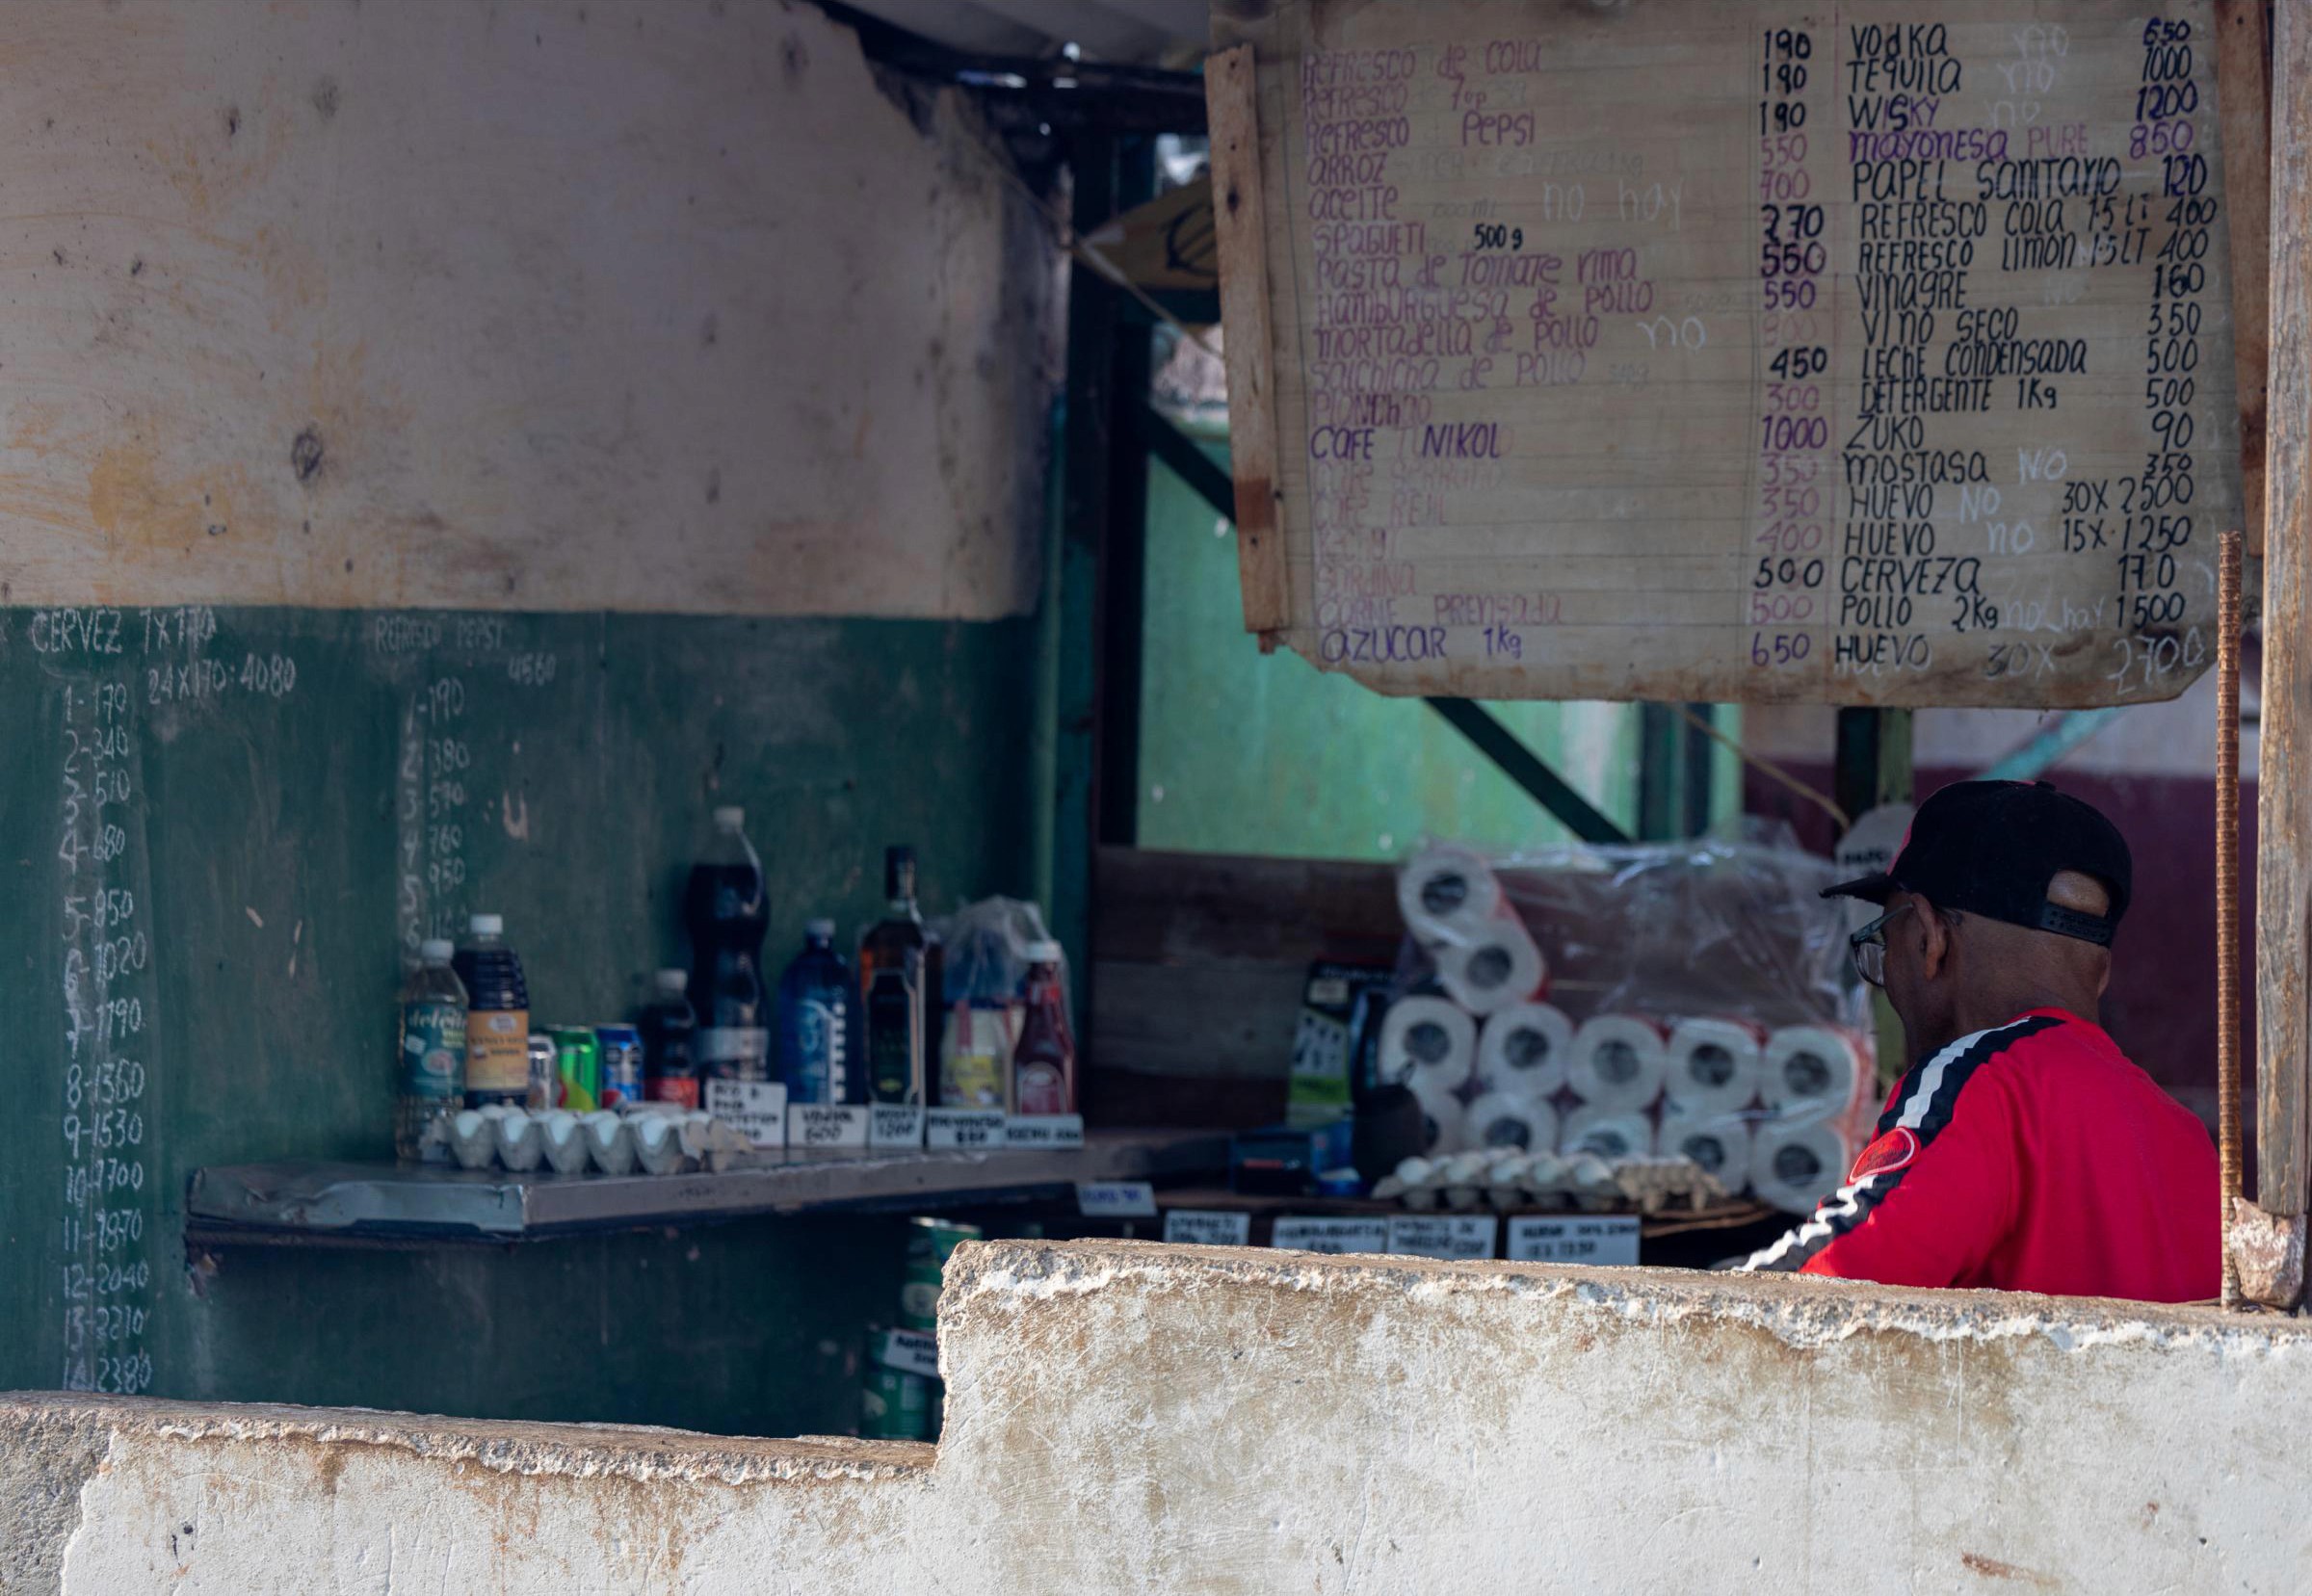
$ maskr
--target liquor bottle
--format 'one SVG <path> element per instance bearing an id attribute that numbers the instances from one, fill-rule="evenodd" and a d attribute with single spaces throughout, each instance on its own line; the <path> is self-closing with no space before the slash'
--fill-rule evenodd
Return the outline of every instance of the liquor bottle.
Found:
<path id="1" fill-rule="evenodd" d="M 692 1048 L 700 1079 L 770 1080 L 770 994 L 760 970 L 759 955 L 768 926 L 767 894 L 762 865 L 744 829 L 744 809 L 726 805 L 713 810 L 713 839 L 690 872 L 685 896 L 685 919 L 693 940 L 696 973 L 686 988 L 696 1020 Z"/>
<path id="2" fill-rule="evenodd" d="M 916 902 L 916 860 L 911 847 L 887 848 L 885 867 L 888 914 L 863 937 L 859 954 L 861 1007 L 865 1026 L 868 1080 L 872 1101 L 922 1105 L 926 1100 L 927 1065 L 937 1059 L 942 1009 L 941 946 L 925 925 Z"/>

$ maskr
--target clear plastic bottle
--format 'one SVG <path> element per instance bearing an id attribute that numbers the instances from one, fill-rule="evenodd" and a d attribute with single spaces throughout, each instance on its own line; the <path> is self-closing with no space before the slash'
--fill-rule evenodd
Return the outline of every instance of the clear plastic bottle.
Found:
<path id="1" fill-rule="evenodd" d="M 1030 967 L 1025 982 L 1026 1015 L 1012 1055 L 1015 1112 L 1022 1115 L 1066 1114 L 1077 1112 L 1075 1047 L 1066 1014 L 1061 973 L 1062 949 L 1057 942 L 1032 943 L 1024 952 Z"/>
<path id="2" fill-rule="evenodd" d="M 713 810 L 713 838 L 689 874 L 684 917 L 692 937 L 696 968 L 688 992 L 696 1019 L 695 1049 L 700 1079 L 770 1080 L 770 1036 L 766 988 L 760 969 L 760 953 L 768 919 L 767 890 L 761 862 L 745 832 L 743 808 L 727 806 Z"/>
<path id="3" fill-rule="evenodd" d="M 778 995 L 780 1074 L 792 1104 L 843 1104 L 865 1100 L 864 1080 L 855 1056 L 855 1001 L 852 971 L 833 947 L 834 921 L 816 918 L 806 924 L 805 947 L 784 970 Z"/>
<path id="4" fill-rule="evenodd" d="M 453 966 L 467 994 L 467 1062 L 465 1086 L 466 1106 L 477 1109 L 493 1104 L 523 1107 L 530 1094 L 529 999 L 519 956 L 504 942 L 502 916 L 478 912 L 470 917 L 468 940 L 455 952 Z"/>
<path id="5" fill-rule="evenodd" d="M 452 966 L 453 945 L 446 940 L 427 940 L 420 949 L 422 962 L 408 973 L 401 992 L 394 1138 L 397 1158 L 412 1162 L 443 1163 L 449 1160 L 448 1121 L 460 1110 L 466 1086 L 467 1047 L 467 992 Z"/>

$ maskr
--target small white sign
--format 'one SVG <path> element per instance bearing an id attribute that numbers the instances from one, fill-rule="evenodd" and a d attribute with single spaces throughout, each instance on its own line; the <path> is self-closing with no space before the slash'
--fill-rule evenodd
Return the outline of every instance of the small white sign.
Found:
<path id="1" fill-rule="evenodd" d="M 1597 1265 L 1636 1265 L 1639 1261 L 1640 1220 L 1632 1216 L 1517 1217 L 1509 1221 L 1507 1257 L 1519 1262 L 1567 1262 Z"/>
<path id="2" fill-rule="evenodd" d="M 1389 1222 L 1380 1218 L 1281 1217 L 1275 1220 L 1272 1237 L 1272 1246 L 1330 1254 L 1387 1252 Z"/>
<path id="3" fill-rule="evenodd" d="M 885 1331 L 877 1360 L 887 1368 L 935 1378 L 939 1375 L 935 1334 L 931 1332 L 903 1328 L 892 1328 Z"/>
<path id="4" fill-rule="evenodd" d="M 792 1148 L 862 1148 L 867 1145 L 871 1115 L 868 1106 L 858 1105 L 790 1104 L 787 1112 L 787 1144 Z"/>
<path id="5" fill-rule="evenodd" d="M 1080 1114 L 1056 1115 L 1012 1116 L 1007 1119 L 1006 1137 L 1007 1144 L 1011 1148 L 1054 1149 L 1081 1148 L 1084 1140 L 1083 1119 Z"/>
<path id="6" fill-rule="evenodd" d="M 708 1112 L 725 1121 L 759 1147 L 775 1147 L 784 1143 L 786 1133 L 787 1087 L 782 1084 L 716 1078 L 705 1081 L 703 1106 Z"/>
<path id="7" fill-rule="evenodd" d="M 1154 1218 L 1158 1213 L 1152 1185 L 1145 1182 L 1079 1182 L 1075 1186 L 1080 1215 L 1089 1217 L 1113 1218 Z"/>
<path id="8" fill-rule="evenodd" d="M 925 1145 L 933 1150 L 972 1150 L 1003 1145 L 1006 1139 L 1006 1115 L 999 1110 L 933 1109 L 927 1111 Z"/>
<path id="9" fill-rule="evenodd" d="M 926 1112 L 921 1106 L 878 1103 L 869 1105 L 870 1120 L 868 1145 L 880 1148 L 921 1148 L 925 1140 Z"/>
<path id="10" fill-rule="evenodd" d="M 1392 1253 L 1456 1260 L 1489 1259 L 1493 1256 L 1498 1220 L 1490 1215 L 1459 1215 L 1452 1216 L 1399 1216 L 1388 1220 L 1387 1250 Z"/>
<path id="11" fill-rule="evenodd" d="M 1166 1212 L 1163 1240 L 1168 1243 L 1244 1246 L 1249 1240 L 1250 1216 L 1248 1212 L 1207 1211 L 1172 1209 Z"/>

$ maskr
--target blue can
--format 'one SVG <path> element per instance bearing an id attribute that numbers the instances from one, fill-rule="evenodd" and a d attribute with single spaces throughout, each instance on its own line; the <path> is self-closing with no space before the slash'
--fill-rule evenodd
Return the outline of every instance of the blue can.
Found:
<path id="1" fill-rule="evenodd" d="M 632 1108 L 644 1101 L 644 1052 L 639 1029 L 627 1023 L 601 1024 L 594 1028 L 600 1054 L 599 1078 L 599 1107 L 613 1110 Z"/>

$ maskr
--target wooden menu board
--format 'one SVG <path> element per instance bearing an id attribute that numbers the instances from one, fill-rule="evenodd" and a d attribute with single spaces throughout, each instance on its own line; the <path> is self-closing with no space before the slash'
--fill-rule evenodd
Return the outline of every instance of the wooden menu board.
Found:
<path id="1" fill-rule="evenodd" d="M 1233 0 L 1208 70 L 1248 627 L 1387 693 L 2073 707 L 2172 697 L 2213 662 L 2217 533 L 2240 519 L 2238 435 L 2213 25 L 2209 5 L 1941 3 L 1799 5 L 1661 0 L 1613 7 L 1519 0 Z"/>

